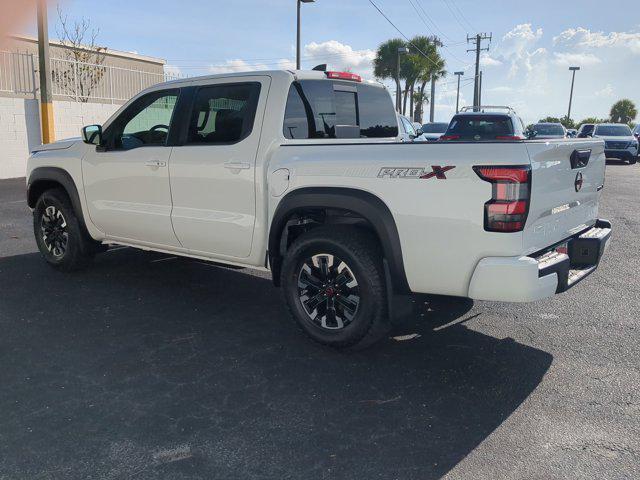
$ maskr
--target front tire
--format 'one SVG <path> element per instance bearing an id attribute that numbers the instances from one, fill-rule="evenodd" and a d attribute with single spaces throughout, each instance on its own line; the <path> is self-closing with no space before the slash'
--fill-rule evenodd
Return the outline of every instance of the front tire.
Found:
<path id="1" fill-rule="evenodd" d="M 66 192 L 61 189 L 53 189 L 44 192 L 37 201 L 33 214 L 34 233 L 39 250 L 47 262 L 56 269 L 63 271 L 70 271 L 77 270 L 87 265 L 96 253 L 95 243 L 84 230 L 79 223 Z"/>
<path id="2" fill-rule="evenodd" d="M 381 338 L 389 329 L 386 287 L 382 264 L 380 247 L 372 236 L 365 231 L 354 227 L 328 226 L 314 229 L 300 236 L 289 249 L 283 262 L 281 282 L 286 303 L 295 322 L 308 337 L 321 344 L 339 349 L 368 346 Z"/>

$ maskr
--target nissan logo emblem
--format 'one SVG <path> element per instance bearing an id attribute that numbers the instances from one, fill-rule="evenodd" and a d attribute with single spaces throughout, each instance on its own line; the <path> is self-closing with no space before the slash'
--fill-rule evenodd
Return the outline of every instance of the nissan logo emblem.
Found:
<path id="1" fill-rule="evenodd" d="M 581 172 L 578 172 L 576 176 L 574 184 L 575 186 L 575 191 L 578 192 L 580 191 L 582 187 L 584 182 L 583 180 L 583 176 Z"/>

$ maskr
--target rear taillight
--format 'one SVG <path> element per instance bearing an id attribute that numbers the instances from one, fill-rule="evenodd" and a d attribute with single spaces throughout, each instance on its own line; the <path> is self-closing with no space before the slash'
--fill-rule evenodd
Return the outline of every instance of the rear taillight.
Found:
<path id="1" fill-rule="evenodd" d="M 514 141 L 523 140 L 523 138 L 519 136 L 498 136 L 497 135 L 496 140 L 510 141 Z"/>
<path id="2" fill-rule="evenodd" d="M 484 224 L 485 230 L 495 232 L 516 232 L 523 231 L 528 213 L 531 185 L 531 172 L 529 166 L 504 167 L 500 166 L 474 166 L 474 170 L 480 178 L 492 184 L 492 199 L 485 203 L 485 213 Z"/>
<path id="3" fill-rule="evenodd" d="M 439 138 L 440 141 L 448 141 L 461 139 L 459 135 L 444 135 Z"/>

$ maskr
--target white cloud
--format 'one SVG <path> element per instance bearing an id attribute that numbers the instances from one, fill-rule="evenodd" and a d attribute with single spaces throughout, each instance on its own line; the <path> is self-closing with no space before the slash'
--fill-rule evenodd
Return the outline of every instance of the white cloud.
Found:
<path id="1" fill-rule="evenodd" d="M 234 59 L 232 60 L 227 60 L 224 64 L 218 65 L 211 65 L 208 67 L 208 71 L 213 74 L 241 72 L 277 69 L 295 69 L 295 63 L 287 59 L 280 59 L 274 64 L 267 64 L 261 63 L 251 64 L 241 59 Z"/>
<path id="2" fill-rule="evenodd" d="M 350 46 L 333 40 L 320 43 L 313 42 L 304 46 L 302 54 L 304 67 L 310 68 L 318 64 L 327 63 L 330 69 L 344 71 L 348 70 L 368 78 L 373 78 L 373 60 L 375 56 L 375 50 L 355 50 Z M 219 65 L 210 65 L 207 70 L 213 74 L 275 69 L 295 70 L 295 61 L 290 59 L 281 59 L 275 62 L 265 63 L 261 62 L 253 64 L 241 59 L 231 59 Z"/>
<path id="3" fill-rule="evenodd" d="M 594 32 L 585 28 L 579 27 L 565 30 L 553 39 L 555 45 L 566 47 L 587 49 L 600 48 L 622 48 L 627 49 L 635 54 L 640 54 L 640 32 L 611 32 L 607 34 L 600 32 Z"/>
<path id="4" fill-rule="evenodd" d="M 610 98 L 614 97 L 614 90 L 611 84 L 607 84 L 607 86 L 602 89 L 595 92 L 594 94 L 596 97 L 605 98 Z"/>
<path id="5" fill-rule="evenodd" d="M 494 58 L 486 54 L 481 56 L 480 61 L 480 65 L 489 67 L 494 66 L 499 66 L 503 64 L 504 63 L 499 60 Z"/>
<path id="6" fill-rule="evenodd" d="M 640 51 L 640 32 L 636 30 L 625 32 L 594 32 L 582 27 L 566 29 L 554 37 L 547 35 L 539 28 L 530 24 L 521 24 L 508 31 L 491 50 L 490 57 L 503 63 L 485 69 L 483 103 L 512 105 L 528 124 L 548 115 L 561 116 L 565 114 L 571 85 L 571 74 L 566 67 L 575 65 L 583 68 L 576 76 L 572 114 L 577 120 L 589 116 L 606 117 L 613 102 L 621 98 L 628 98 L 640 105 L 640 92 L 636 87 L 635 79 L 640 75 L 640 63 L 637 58 Z"/>
<path id="7" fill-rule="evenodd" d="M 326 63 L 333 69 L 344 71 L 351 71 L 369 79 L 373 79 L 373 61 L 375 57 L 375 50 L 355 50 L 350 46 L 334 40 L 324 42 L 320 43 L 312 42 L 304 47 L 305 62 L 319 64 Z"/>
<path id="8" fill-rule="evenodd" d="M 602 59 L 591 53 L 575 53 L 555 52 L 553 63 L 559 66 L 568 67 L 577 65 L 582 67 L 586 67 L 596 65 L 602 63 Z"/>

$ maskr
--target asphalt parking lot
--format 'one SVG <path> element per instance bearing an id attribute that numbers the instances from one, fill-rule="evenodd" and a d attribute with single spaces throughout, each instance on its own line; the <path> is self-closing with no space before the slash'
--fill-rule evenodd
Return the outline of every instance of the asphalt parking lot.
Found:
<path id="1" fill-rule="evenodd" d="M 399 325 L 394 335 L 420 335 L 404 341 L 389 339 L 366 351 L 348 354 L 330 352 L 303 339 L 286 315 L 279 293 L 265 275 L 225 269 L 198 262 L 127 249 L 114 249 L 99 257 L 91 269 L 72 275 L 54 272 L 36 254 L 22 180 L 0 181 L 0 479 L 437 479 L 640 479 L 640 196 L 640 167 L 614 163 L 609 165 L 601 215 L 614 223 L 614 238 L 598 272 L 567 293 L 536 304 L 515 305 L 446 298 L 421 298 L 419 312 Z"/>

